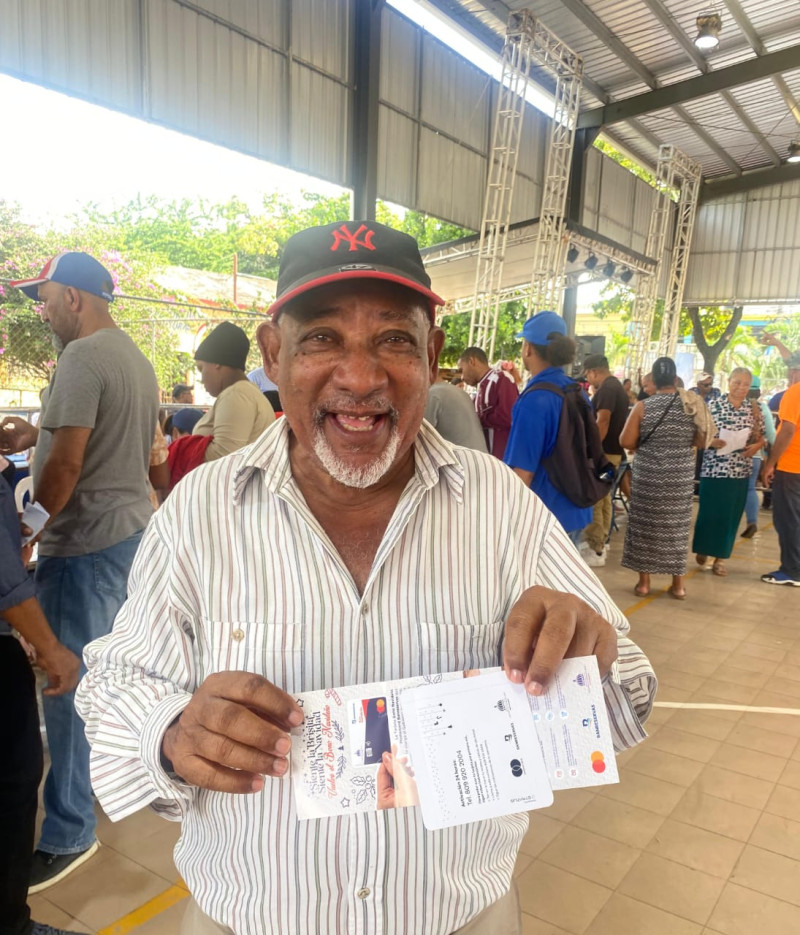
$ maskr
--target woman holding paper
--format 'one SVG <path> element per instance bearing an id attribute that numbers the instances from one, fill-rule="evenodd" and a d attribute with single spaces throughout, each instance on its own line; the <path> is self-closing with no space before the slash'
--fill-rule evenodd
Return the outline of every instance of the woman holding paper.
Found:
<path id="1" fill-rule="evenodd" d="M 700 500 L 692 548 L 701 567 L 708 567 L 708 558 L 713 557 L 711 568 L 715 575 L 727 576 L 723 559 L 730 557 L 746 498 L 749 478 L 752 470 L 752 458 L 760 452 L 764 443 L 764 421 L 760 408 L 747 399 L 752 379 L 752 373 L 744 368 L 735 368 L 729 377 L 727 393 L 708 402 L 708 407 L 717 427 L 716 437 L 705 452 L 700 477 Z"/>

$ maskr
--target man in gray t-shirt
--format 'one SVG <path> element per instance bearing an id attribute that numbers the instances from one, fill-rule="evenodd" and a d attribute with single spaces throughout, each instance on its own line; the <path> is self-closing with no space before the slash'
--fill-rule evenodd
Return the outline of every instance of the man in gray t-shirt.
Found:
<path id="1" fill-rule="evenodd" d="M 446 439 L 452 443 L 484 452 L 488 450 L 484 433 L 472 399 L 467 393 L 452 384 L 440 381 L 430 387 L 424 418 Z"/>
<path id="2" fill-rule="evenodd" d="M 24 448 L 36 443 L 33 474 L 35 500 L 51 515 L 40 542 L 36 576 L 36 594 L 57 638 L 80 657 L 85 644 L 108 633 L 126 596 L 128 574 L 142 533 L 152 512 L 146 481 L 158 413 L 158 386 L 152 366 L 126 334 L 117 327 L 108 311 L 114 287 L 110 273 L 89 254 L 69 252 L 51 259 L 36 279 L 13 283 L 30 297 L 43 303 L 42 317 L 63 349 L 54 377 L 44 399 L 38 430 L 20 421 L 3 434 L 4 447 Z M 43 794 L 45 817 L 33 864 L 29 893 L 39 892 L 62 879 L 97 851 L 88 749 L 81 722 L 74 709 L 73 693 L 43 699 L 51 763 Z"/>

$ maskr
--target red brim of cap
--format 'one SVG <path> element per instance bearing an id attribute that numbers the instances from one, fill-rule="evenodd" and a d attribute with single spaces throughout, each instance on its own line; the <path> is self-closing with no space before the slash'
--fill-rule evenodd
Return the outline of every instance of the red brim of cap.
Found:
<path id="1" fill-rule="evenodd" d="M 38 278 L 15 281 L 11 281 L 9 285 L 20 290 L 30 298 L 38 301 L 38 286 L 45 283 L 50 282 L 48 278 L 36 277 Z"/>
<path id="2" fill-rule="evenodd" d="M 396 274 L 375 269 L 371 270 L 358 269 L 342 271 L 321 276 L 297 286 L 284 294 L 273 302 L 269 309 L 269 313 L 275 320 L 287 304 L 299 296 L 311 290 L 328 284 L 351 280 L 363 280 L 368 279 L 392 282 L 413 290 L 428 299 L 429 303 L 428 309 L 431 322 L 435 320 L 434 307 L 445 305 L 444 300 L 435 293 L 414 280 Z"/>

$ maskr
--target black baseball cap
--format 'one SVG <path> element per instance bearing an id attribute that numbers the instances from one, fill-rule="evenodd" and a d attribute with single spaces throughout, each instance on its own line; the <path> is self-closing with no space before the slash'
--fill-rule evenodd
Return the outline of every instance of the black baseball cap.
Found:
<path id="1" fill-rule="evenodd" d="M 357 220 L 310 228 L 293 235 L 286 243 L 281 261 L 275 300 L 269 308 L 273 318 L 277 318 L 289 302 L 306 292 L 323 285 L 347 280 L 372 279 L 393 282 L 414 290 L 428 300 L 428 310 L 432 321 L 435 306 L 444 305 L 444 300 L 430 290 L 431 281 L 423 265 L 416 240 L 409 235 L 373 221 Z"/>

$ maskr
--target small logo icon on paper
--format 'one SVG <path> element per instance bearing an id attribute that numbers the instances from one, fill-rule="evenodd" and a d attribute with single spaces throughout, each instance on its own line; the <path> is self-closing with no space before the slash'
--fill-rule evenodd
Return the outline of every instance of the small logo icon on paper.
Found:
<path id="1" fill-rule="evenodd" d="M 515 777 L 519 777 L 523 775 L 523 768 L 521 762 L 517 759 L 513 759 L 510 763 L 511 772 Z"/>

